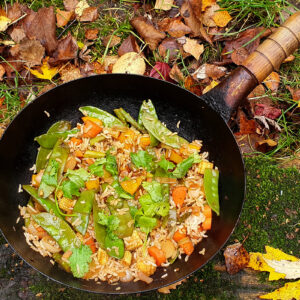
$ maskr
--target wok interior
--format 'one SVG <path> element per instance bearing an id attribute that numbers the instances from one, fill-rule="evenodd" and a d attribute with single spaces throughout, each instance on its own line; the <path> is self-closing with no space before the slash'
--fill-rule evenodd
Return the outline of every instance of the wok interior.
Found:
<path id="1" fill-rule="evenodd" d="M 163 81 L 140 76 L 111 74 L 90 77 L 71 82 L 60 86 L 46 93 L 27 106 L 15 119 L 5 133 L 0 143 L 0 228 L 8 241 L 18 254 L 36 269 L 55 280 L 73 287 L 95 292 L 110 293 L 128 293 L 145 291 L 158 288 L 176 281 L 198 269 L 216 254 L 229 237 L 236 224 L 242 207 L 244 195 L 244 172 L 242 159 L 232 134 L 219 115 L 211 109 L 201 100 L 196 96 L 182 89 Z M 112 113 L 114 108 L 123 107 L 136 118 L 140 105 L 144 99 L 151 99 L 155 105 L 159 119 L 166 124 L 170 130 L 175 131 L 188 140 L 201 139 L 203 143 L 202 151 L 209 151 L 209 160 L 214 162 L 220 171 L 219 189 L 220 193 L 220 216 L 213 215 L 212 229 L 208 233 L 208 237 L 203 242 L 199 243 L 187 262 L 179 259 L 167 269 L 168 276 L 162 279 L 163 268 L 158 268 L 153 277 L 153 282 L 149 285 L 143 282 L 120 283 L 121 290 L 116 291 L 116 286 L 105 283 L 97 284 L 93 281 L 88 281 L 77 279 L 49 262 L 49 258 L 44 258 L 27 245 L 22 229 L 23 221 L 16 224 L 16 220 L 19 215 L 18 205 L 25 205 L 30 198 L 25 192 L 18 193 L 19 184 L 29 184 L 32 174 L 29 170 L 35 162 L 38 146 L 33 140 L 35 136 L 42 134 L 55 122 L 62 119 L 71 121 L 74 126 L 80 121 L 81 113 L 77 110 L 82 105 L 93 105 Z M 206 247 L 205 256 L 197 253 Z M 175 126 L 180 119 L 180 129 Z M 44 111 L 51 113 L 49 119 Z M 179 271 L 173 272 L 178 267 Z"/>

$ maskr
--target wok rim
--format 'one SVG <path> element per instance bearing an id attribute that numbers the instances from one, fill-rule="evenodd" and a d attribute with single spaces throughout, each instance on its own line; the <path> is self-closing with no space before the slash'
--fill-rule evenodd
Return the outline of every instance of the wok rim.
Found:
<path id="1" fill-rule="evenodd" d="M 202 98 L 188 90 L 174 83 L 151 77 L 143 75 L 115 73 L 116 74 L 99 74 L 83 77 L 60 84 L 40 95 L 33 100 L 21 109 L 15 116 L 4 131 L 0 139 L 0 145 L 2 144 L 3 138 L 7 133 L 8 130 L 13 123 L 25 110 L 30 109 L 30 106 L 39 101 L 41 97 L 51 92 L 55 92 L 55 89 L 62 88 L 66 85 L 82 80 L 86 80 L 91 77 L 99 77 L 99 78 L 108 76 L 121 75 L 133 77 L 141 77 L 149 81 L 160 81 L 173 86 L 173 89 L 181 89 L 188 93 L 188 96 L 195 96 L 206 106 L 210 109 L 222 119 L 223 125 L 227 127 L 233 141 L 239 151 L 241 161 L 242 165 L 242 171 L 244 178 L 243 182 L 242 199 L 241 208 L 232 230 L 228 236 L 216 252 L 199 267 L 195 269 L 191 272 L 187 274 L 182 277 L 171 282 L 172 283 L 163 284 L 157 288 L 151 288 L 142 290 L 126 292 L 121 290 L 114 292 L 110 292 L 90 290 L 83 288 L 74 286 L 56 279 L 46 274 L 35 267 L 29 262 L 23 258 L 18 251 L 16 251 L 3 232 L 0 227 L 0 231 L 7 243 L 18 256 L 28 265 L 32 268 L 40 273 L 47 278 L 57 283 L 65 286 L 71 288 L 89 293 L 97 294 L 110 295 L 131 295 L 140 293 L 144 293 L 154 291 L 173 284 L 183 280 L 183 279 L 187 278 L 202 268 L 216 256 L 222 249 L 231 237 L 239 222 L 244 205 L 246 193 L 246 173 L 244 159 L 239 146 L 235 138 L 233 133 L 226 122 L 224 121 L 219 113 L 208 105 Z M 79 279 L 80 281 L 85 279 Z"/>

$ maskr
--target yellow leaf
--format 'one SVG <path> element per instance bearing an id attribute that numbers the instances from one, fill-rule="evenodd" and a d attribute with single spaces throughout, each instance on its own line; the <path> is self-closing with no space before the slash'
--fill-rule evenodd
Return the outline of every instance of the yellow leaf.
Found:
<path id="1" fill-rule="evenodd" d="M 266 254 L 263 254 L 263 257 L 267 259 L 274 260 L 286 260 L 295 261 L 299 261 L 299 259 L 297 257 L 287 254 L 280 250 L 269 246 L 265 246 L 266 252 Z"/>
<path id="2" fill-rule="evenodd" d="M 283 300 L 300 299 L 300 279 L 299 281 L 286 283 L 284 286 L 270 293 L 260 296 L 261 299 L 265 299 L 278 300 L 278 299 Z"/>
<path id="3" fill-rule="evenodd" d="M 214 5 L 216 2 L 216 0 L 202 0 L 202 11 L 205 11 L 207 7 Z"/>
<path id="4" fill-rule="evenodd" d="M 218 27 L 224 27 L 230 22 L 232 18 L 228 12 L 226 11 L 217 11 L 212 17 L 213 20 Z"/>
<path id="5" fill-rule="evenodd" d="M 84 43 L 83 43 L 79 41 L 77 41 L 77 44 L 80 50 L 81 49 L 84 47 Z"/>
<path id="6" fill-rule="evenodd" d="M 35 76 L 40 79 L 44 79 L 51 80 L 58 72 L 58 68 L 50 68 L 47 61 L 49 60 L 47 59 L 46 58 L 43 62 L 42 66 L 40 67 L 41 71 L 40 73 L 38 70 L 31 70 L 30 68 L 30 72 Z"/>
<path id="7" fill-rule="evenodd" d="M 0 16 L 0 32 L 5 31 L 8 27 L 8 26 L 11 22 L 11 20 L 5 16 Z"/>
<path id="8" fill-rule="evenodd" d="M 212 80 L 212 81 L 209 85 L 204 88 L 203 93 L 204 94 L 209 91 L 213 88 L 219 84 L 219 82 L 214 80 Z"/>
<path id="9" fill-rule="evenodd" d="M 166 10 L 166 11 L 171 9 L 173 5 L 174 0 L 156 0 L 155 7 L 154 7 L 155 9 Z"/>
<path id="10" fill-rule="evenodd" d="M 198 60 L 199 60 L 200 56 L 204 51 L 204 47 L 203 45 L 198 43 L 198 41 L 194 39 L 186 38 L 186 42 L 183 46 L 184 51 L 191 54 L 193 56 Z"/>

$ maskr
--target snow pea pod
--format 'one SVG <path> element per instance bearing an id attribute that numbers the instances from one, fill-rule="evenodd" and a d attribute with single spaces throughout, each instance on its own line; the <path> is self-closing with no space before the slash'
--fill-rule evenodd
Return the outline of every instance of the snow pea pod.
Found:
<path id="1" fill-rule="evenodd" d="M 147 112 L 143 112 L 141 117 L 143 124 L 148 131 L 150 133 L 157 139 L 161 142 L 165 144 L 174 148 L 180 148 L 182 144 L 187 144 L 188 142 L 183 138 L 173 133 L 157 119 L 152 115 Z"/>
<path id="2" fill-rule="evenodd" d="M 29 185 L 24 185 L 21 187 L 47 211 L 47 212 L 52 213 L 56 216 L 60 218 L 62 218 L 62 217 L 56 207 L 55 202 L 54 202 L 48 198 L 43 198 L 39 196 L 38 191 L 38 190 L 33 187 Z"/>
<path id="3" fill-rule="evenodd" d="M 85 116 L 94 117 L 101 120 L 103 123 L 105 127 L 121 126 L 125 126 L 124 125 L 120 120 L 109 113 L 105 111 L 95 107 L 91 106 L 85 106 L 79 108 L 80 112 L 82 112 Z"/>
<path id="4" fill-rule="evenodd" d="M 115 215 L 120 220 L 118 228 L 114 230 L 114 234 L 115 234 L 120 238 L 131 236 L 134 228 L 134 224 L 132 216 L 131 216 L 128 203 L 126 201 L 119 199 L 118 201 L 113 197 L 108 197 L 107 202 L 108 207 L 112 215 Z"/>
<path id="5" fill-rule="evenodd" d="M 140 108 L 139 114 L 138 117 L 138 124 L 144 127 L 142 120 L 142 116 L 143 112 L 147 112 L 153 116 L 154 118 L 158 119 L 155 108 L 151 100 L 149 98 L 148 103 L 145 99 L 145 102 L 144 100 Z M 159 141 L 150 133 L 149 132 L 150 140 L 150 145 L 153 146 L 153 147 L 158 145 Z"/>
<path id="6" fill-rule="evenodd" d="M 56 240 L 56 241 L 64 252 L 68 250 L 73 250 L 71 249 L 80 247 L 81 242 L 67 222 L 49 213 L 44 212 L 37 214 L 33 215 L 34 221 L 44 229 L 52 238 Z"/>
<path id="7" fill-rule="evenodd" d="M 70 135 L 76 134 L 79 130 L 77 128 L 73 128 L 73 129 L 62 132 L 53 132 L 44 134 L 37 137 L 34 140 L 38 142 L 43 148 L 52 149 L 57 141 L 61 138 L 65 139 L 66 138 Z"/>
<path id="8" fill-rule="evenodd" d="M 206 168 L 204 172 L 204 188 L 206 200 L 211 209 L 216 212 L 218 216 L 220 212 L 219 202 L 218 183 L 219 175 L 219 171 L 214 169 L 210 169 Z"/>
<path id="9" fill-rule="evenodd" d="M 124 251 L 125 249 L 123 240 L 114 236 L 108 235 L 106 235 L 105 240 L 105 247 L 109 255 L 113 257 L 118 259 L 122 259 L 124 255 Z"/>
<path id="10" fill-rule="evenodd" d="M 70 267 L 68 263 L 62 259 L 62 254 L 58 253 L 53 253 L 52 256 L 57 263 L 67 272 L 71 272 L 71 271 Z"/>
<path id="11" fill-rule="evenodd" d="M 79 225 L 73 227 L 84 236 L 85 234 L 88 226 L 89 220 L 90 215 L 95 197 L 95 191 L 93 190 L 84 190 L 86 191 L 82 191 L 79 198 L 76 202 L 75 206 L 74 206 L 72 214 L 74 214 L 77 216 L 72 216 L 72 224 L 78 218 L 79 218 L 81 222 Z"/>
<path id="12" fill-rule="evenodd" d="M 98 214 L 101 210 L 99 208 L 96 200 L 94 198 L 93 205 L 93 217 L 95 236 L 97 241 L 99 245 L 102 249 L 106 249 L 105 246 L 105 244 L 106 230 L 105 226 L 98 223 Z"/>
<path id="13" fill-rule="evenodd" d="M 119 108 L 114 110 L 117 116 L 118 114 L 122 116 L 125 120 L 127 122 L 137 129 L 138 130 L 143 133 L 146 133 L 146 131 L 143 125 L 138 123 L 131 115 L 122 108 Z"/>
<path id="14" fill-rule="evenodd" d="M 122 123 L 126 126 L 127 126 L 127 122 L 121 110 L 119 109 L 114 109 L 114 112 L 120 121 L 122 121 Z"/>
<path id="15" fill-rule="evenodd" d="M 52 149 L 49 149 L 41 147 L 40 148 L 37 155 L 36 162 L 36 171 L 38 172 L 43 169 L 44 169 L 47 163 L 48 157 Z M 64 132 L 71 129 L 71 123 L 68 121 L 58 121 L 50 127 L 47 133 L 60 132 Z"/>
<path id="16" fill-rule="evenodd" d="M 47 165 L 42 177 L 40 185 L 38 190 L 38 194 L 44 198 L 47 198 L 55 189 L 60 178 L 62 174 L 69 154 L 69 146 L 64 143 L 62 139 L 59 139 L 56 143 L 53 149 Z"/>

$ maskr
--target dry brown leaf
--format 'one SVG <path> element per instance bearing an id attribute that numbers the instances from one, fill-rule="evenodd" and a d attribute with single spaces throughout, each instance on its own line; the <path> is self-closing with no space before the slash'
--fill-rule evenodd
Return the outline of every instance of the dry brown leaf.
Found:
<path id="1" fill-rule="evenodd" d="M 181 21 L 181 18 L 166 18 L 164 23 L 162 27 L 162 30 L 166 31 L 173 37 L 178 38 L 190 33 L 191 31 L 191 29 Z"/>
<path id="2" fill-rule="evenodd" d="M 124 39 L 118 50 L 118 55 L 121 56 L 126 53 L 131 52 L 135 52 L 139 53 L 140 52 L 140 48 L 134 36 L 133 35 L 129 35 L 125 40 Z"/>
<path id="3" fill-rule="evenodd" d="M 3 77 L 5 73 L 6 72 L 4 66 L 3 68 L 2 64 L 0 64 L 0 81 L 4 80 L 3 79 Z"/>
<path id="4" fill-rule="evenodd" d="M 175 283 L 159 289 L 158 288 L 158 292 L 165 294 L 170 294 L 171 292 L 170 290 L 178 288 L 176 287 L 180 285 L 185 282 L 186 282 L 186 279 L 184 279 Z"/>
<path id="5" fill-rule="evenodd" d="M 74 11 L 66 11 L 60 10 L 58 7 L 56 15 L 56 23 L 58 27 L 62 27 L 66 25 L 74 16 Z"/>
<path id="6" fill-rule="evenodd" d="M 107 71 L 109 70 L 110 66 L 112 66 L 116 63 L 119 58 L 117 55 L 112 55 L 110 56 L 106 56 L 103 63 L 104 70 Z"/>
<path id="7" fill-rule="evenodd" d="M 213 20 L 215 24 L 219 27 L 225 27 L 232 19 L 232 18 L 227 11 L 223 10 L 224 11 L 219 11 L 215 12 L 215 13 L 212 17 Z"/>
<path id="8" fill-rule="evenodd" d="M 204 89 L 202 93 L 204 94 L 206 93 L 215 87 L 219 84 L 219 81 L 212 80 L 209 85 L 207 85 Z"/>
<path id="9" fill-rule="evenodd" d="M 211 64 L 202 64 L 193 74 L 193 76 L 196 76 L 196 78 L 201 80 L 207 78 L 207 77 L 211 78 L 215 80 L 220 78 L 224 76 L 226 73 L 227 69 L 224 67 L 218 66 Z"/>
<path id="10" fill-rule="evenodd" d="M 249 55 L 249 52 L 244 47 L 240 47 L 242 48 L 235 49 L 231 55 L 231 58 L 234 64 L 235 63 L 237 65 L 241 65 L 244 61 Z"/>
<path id="11" fill-rule="evenodd" d="M 183 74 L 176 63 L 175 63 L 172 68 L 169 74 L 170 78 L 179 83 L 185 82 L 184 81 L 185 79 Z"/>
<path id="12" fill-rule="evenodd" d="M 204 12 L 207 8 L 208 7 L 214 5 L 216 2 L 216 0 L 202 0 L 202 11 Z"/>
<path id="13" fill-rule="evenodd" d="M 93 71 L 97 74 L 105 74 L 107 73 L 105 69 L 104 70 L 104 65 L 99 62 L 95 61 L 92 63 L 93 67 Z"/>
<path id="14" fill-rule="evenodd" d="M 215 27 L 216 25 L 216 24 L 213 19 L 214 14 L 215 16 L 216 11 L 220 9 L 220 6 L 217 4 L 213 4 L 213 5 L 207 8 L 204 13 L 202 19 L 203 24 L 206 26 L 211 27 Z"/>
<path id="15" fill-rule="evenodd" d="M 159 42 L 166 37 L 165 33 L 158 31 L 152 24 L 148 23 L 147 19 L 144 17 L 134 17 L 130 22 L 132 26 L 136 29 L 139 34 L 145 41 L 149 46 L 150 50 L 155 50 L 157 47 Z"/>
<path id="16" fill-rule="evenodd" d="M 253 134 L 245 134 L 241 135 L 239 134 L 235 134 L 235 137 L 238 144 L 240 148 L 242 153 L 250 153 L 254 151 L 256 151 L 255 146 L 256 142 L 264 140 L 265 139 L 256 133 L 251 133 Z"/>
<path id="17" fill-rule="evenodd" d="M 20 58 L 24 61 L 25 65 L 29 67 L 29 68 L 35 66 L 40 65 L 44 56 L 45 52 L 45 49 L 38 40 L 23 40 L 20 45 L 19 50 L 20 54 Z"/>
<path id="18" fill-rule="evenodd" d="M 264 153 L 268 152 L 274 148 L 276 145 L 277 147 L 277 142 L 271 139 L 264 139 L 266 140 L 258 141 L 255 144 L 255 148 L 259 151 Z"/>
<path id="19" fill-rule="evenodd" d="M 235 274 L 246 267 L 248 265 L 249 261 L 249 255 L 248 253 L 241 243 L 235 243 L 235 244 L 227 246 L 225 251 L 224 252 L 225 261 L 227 272 L 230 274 Z"/>
<path id="20" fill-rule="evenodd" d="M 13 5 L 8 7 L 7 13 L 7 17 L 13 21 L 11 22 L 13 22 L 20 18 L 25 13 L 26 9 L 25 5 L 20 4 L 16 2 Z"/>
<path id="21" fill-rule="evenodd" d="M 112 73 L 116 73 L 137 74 L 142 75 L 144 74 L 146 69 L 146 65 L 144 60 L 140 55 L 135 52 L 128 52 L 119 58 L 113 66 Z"/>
<path id="22" fill-rule="evenodd" d="M 156 0 L 155 5 L 155 7 L 153 8 L 161 10 L 166 10 L 166 11 L 171 9 L 173 5 L 174 1 L 175 0 Z"/>
<path id="23" fill-rule="evenodd" d="M 203 95 L 202 94 L 202 87 L 201 87 L 199 82 L 194 79 L 191 75 L 190 75 L 186 77 L 184 84 L 185 88 L 190 91 L 199 96 Z"/>
<path id="24" fill-rule="evenodd" d="M 276 92 L 277 91 L 279 86 L 280 80 L 279 74 L 275 72 L 272 72 L 263 82 L 272 92 Z"/>
<path id="25" fill-rule="evenodd" d="M 286 87 L 290 92 L 292 95 L 294 101 L 298 103 L 298 107 L 300 107 L 300 89 L 294 89 L 289 86 L 286 86 Z"/>
<path id="26" fill-rule="evenodd" d="M 242 114 L 241 112 L 240 117 L 239 123 L 240 131 L 235 135 L 241 135 L 255 133 L 256 131 L 256 124 L 255 120 L 248 120 L 243 112 Z"/>
<path id="27" fill-rule="evenodd" d="M 180 13 L 181 15 L 184 19 L 185 23 L 191 30 L 191 37 L 197 37 L 201 35 L 200 29 L 201 25 L 201 23 L 197 17 L 196 16 L 189 2 L 187 1 L 183 3 L 180 9 Z"/>
<path id="28" fill-rule="evenodd" d="M 98 37 L 99 30 L 97 29 L 87 29 L 85 32 L 85 38 L 89 40 L 96 40 Z"/>
<path id="29" fill-rule="evenodd" d="M 75 8 L 75 13 L 77 17 L 81 17 L 85 9 L 90 7 L 87 1 L 85 0 L 80 0 L 77 4 Z"/>
<path id="30" fill-rule="evenodd" d="M 167 54 L 169 57 L 170 61 L 171 61 L 175 60 L 178 56 L 178 52 L 179 52 L 181 47 L 180 46 L 174 38 L 167 38 L 162 41 L 158 48 L 159 54 L 159 55 L 165 58 Z"/>
<path id="31" fill-rule="evenodd" d="M 202 44 L 198 44 L 198 41 L 193 39 L 187 38 L 186 37 L 186 42 L 183 46 L 184 51 L 191 54 L 192 56 L 196 58 L 196 60 L 199 60 L 200 56 L 204 51 L 204 47 Z"/>
<path id="32" fill-rule="evenodd" d="M 76 41 L 69 31 L 67 36 L 59 40 L 57 48 L 53 56 L 49 61 L 50 64 L 55 64 L 58 62 L 66 61 L 77 57 L 78 46 Z"/>
<path id="33" fill-rule="evenodd" d="M 80 21 L 83 22 L 94 22 L 98 17 L 98 11 L 97 7 L 89 7 L 84 9 L 82 15 L 80 17 Z"/>
<path id="34" fill-rule="evenodd" d="M 73 65 L 67 65 L 66 67 L 62 68 L 60 72 L 59 73 L 61 77 L 61 79 L 64 83 L 69 81 L 77 79 L 82 77 L 81 73 L 79 68 Z"/>
<path id="35" fill-rule="evenodd" d="M 64 0 L 63 2 L 64 6 L 67 11 L 75 11 L 76 7 L 78 4 L 78 0 Z"/>
<path id="36" fill-rule="evenodd" d="M 17 43 L 20 43 L 26 36 L 26 35 L 23 29 L 21 28 L 16 27 L 14 28 L 13 29 L 10 34 L 11 38 Z"/>
<path id="37" fill-rule="evenodd" d="M 36 12 L 32 11 L 22 20 L 22 26 L 26 34 L 29 39 L 35 39 L 39 40 L 46 50 L 47 55 L 51 55 L 57 47 L 55 17 L 54 10 L 52 6 L 49 7 L 45 7 L 41 8 Z"/>
<path id="38" fill-rule="evenodd" d="M 109 35 L 105 37 L 104 36 L 102 40 L 105 47 L 111 48 L 115 46 L 121 42 L 121 38 L 115 35 Z"/>

